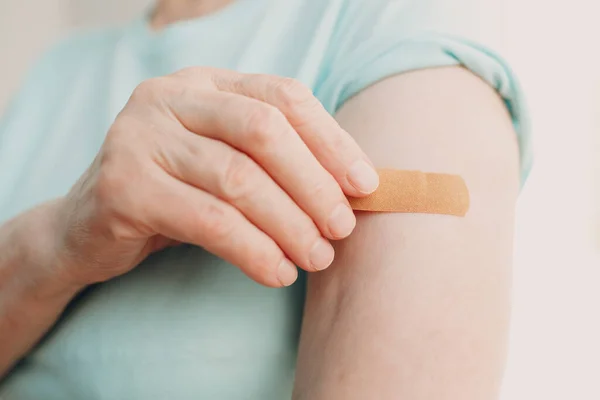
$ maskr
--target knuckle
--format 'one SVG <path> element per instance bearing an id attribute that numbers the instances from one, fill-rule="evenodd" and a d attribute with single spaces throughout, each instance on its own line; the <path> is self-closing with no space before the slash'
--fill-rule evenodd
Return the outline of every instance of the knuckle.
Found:
<path id="1" fill-rule="evenodd" d="M 300 108 L 305 108 L 308 106 L 314 106 L 317 102 L 317 101 L 313 94 L 311 89 L 296 79 L 285 77 L 275 81 L 274 93 L 279 103 L 287 110 L 292 112 Z"/>
<path id="2" fill-rule="evenodd" d="M 135 88 L 130 98 L 130 102 L 137 103 L 137 102 L 152 103 L 161 102 L 164 98 L 177 91 L 176 86 L 171 78 L 167 77 L 156 77 L 144 81 Z"/>
<path id="3" fill-rule="evenodd" d="M 182 85 L 184 89 L 200 89 L 212 87 L 211 80 L 218 71 L 214 68 L 203 66 L 193 66 L 189 67 L 186 67 L 172 74 L 172 75 L 177 81 L 186 82 Z M 189 83 L 193 81 L 193 85 Z"/>
<path id="4" fill-rule="evenodd" d="M 344 154 L 344 152 L 348 150 L 347 138 L 343 136 L 344 134 L 341 129 L 331 129 L 328 136 L 323 144 L 324 148 L 329 150 L 330 154 Z"/>
<path id="5" fill-rule="evenodd" d="M 123 110 L 117 117 L 107 133 L 103 148 L 104 147 L 113 150 L 114 148 L 122 146 L 124 142 L 128 141 L 133 137 L 137 137 L 144 129 L 143 125 L 140 122 L 136 114 L 126 112 Z"/>
<path id="6" fill-rule="evenodd" d="M 276 139 L 279 132 L 283 132 L 284 128 L 285 118 L 277 108 L 264 104 L 251 107 L 247 113 L 245 129 L 249 138 L 252 142 L 252 145 L 262 147 L 272 145 Z"/>
<path id="7" fill-rule="evenodd" d="M 229 159 L 224 169 L 220 185 L 220 192 L 226 199 L 234 201 L 242 198 L 248 196 L 249 192 L 253 186 L 252 183 L 256 176 L 257 168 L 253 161 L 247 156 L 245 154 L 235 152 Z"/>
<path id="8" fill-rule="evenodd" d="M 163 82 L 160 78 L 151 78 L 153 79 L 146 80 L 140 83 L 134 90 L 132 96 L 132 100 L 145 100 L 154 96 L 156 92 L 161 90 Z"/>
<path id="9" fill-rule="evenodd" d="M 324 180 L 320 179 L 314 183 L 312 187 L 311 192 L 313 194 L 313 198 L 318 199 L 331 199 L 333 191 L 332 190 L 332 185 Z"/>
<path id="10" fill-rule="evenodd" d="M 321 236 L 321 235 L 318 229 L 313 223 L 308 224 L 299 224 L 293 229 L 291 233 L 293 238 L 298 238 L 298 247 L 304 249 L 308 247 L 310 252 L 310 248 Z"/>
<path id="11" fill-rule="evenodd" d="M 227 239 L 231 234 L 233 230 L 233 225 L 230 216 L 228 216 L 226 210 L 222 207 L 216 204 L 210 204 L 206 205 L 199 215 L 200 221 L 199 227 L 200 225 L 204 231 L 205 236 L 211 237 L 211 240 L 219 241 Z"/>
<path id="12" fill-rule="evenodd" d="M 194 77 L 202 75 L 206 72 L 206 68 L 201 66 L 192 66 L 190 67 L 186 67 L 179 70 L 173 74 L 174 76 L 179 77 L 185 78 L 190 77 Z"/>

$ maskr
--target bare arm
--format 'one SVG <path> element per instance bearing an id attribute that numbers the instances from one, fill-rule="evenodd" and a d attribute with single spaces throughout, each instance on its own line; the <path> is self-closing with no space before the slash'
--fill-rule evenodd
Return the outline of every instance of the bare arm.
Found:
<path id="1" fill-rule="evenodd" d="M 508 321 L 514 210 L 518 187 L 518 159 L 515 135 L 506 110 L 496 93 L 477 77 L 457 66 L 408 73 L 382 81 L 353 98 L 340 110 L 337 119 L 356 139 L 377 166 L 461 174 L 465 178 L 471 194 L 471 209 L 465 218 L 434 215 L 390 214 L 359 214 L 357 228 L 350 238 L 337 244 L 334 264 L 326 271 L 310 275 L 305 317 L 301 340 L 294 399 L 326 400 L 379 399 L 441 400 L 489 400 L 497 398 L 505 359 Z"/>
<path id="2" fill-rule="evenodd" d="M 7 372 L 9 368 L 33 346 L 54 323 L 67 304 L 82 287 L 66 284 L 51 272 L 52 252 L 52 230 L 49 209 L 54 207 L 55 203 L 48 203 L 29 211 L 0 226 L 0 378 Z"/>
<path id="3" fill-rule="evenodd" d="M 331 264 L 334 251 L 328 240 L 348 237 L 354 228 L 356 220 L 345 195 L 361 196 L 373 192 L 378 184 L 378 177 L 363 151 L 326 111 L 308 88 L 292 79 L 266 75 L 252 75 L 211 68 L 196 67 L 182 70 L 170 75 L 148 80 L 139 85 L 111 127 L 95 160 L 65 196 L 25 213 L 0 227 L 0 376 L 32 347 L 54 322 L 64 307 L 80 288 L 117 277 L 133 269 L 151 253 L 177 243 L 188 243 L 200 246 L 237 266 L 257 282 L 273 287 L 289 286 L 297 279 L 297 266 L 310 271 L 323 270 Z"/>

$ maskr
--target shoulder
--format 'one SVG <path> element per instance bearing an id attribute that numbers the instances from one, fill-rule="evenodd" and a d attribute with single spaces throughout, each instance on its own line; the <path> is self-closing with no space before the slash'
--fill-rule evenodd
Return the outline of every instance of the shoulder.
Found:
<path id="1" fill-rule="evenodd" d="M 520 146 L 523 177 L 527 176 L 531 163 L 531 136 L 528 112 L 520 84 L 508 61 L 499 55 L 505 49 L 504 18 L 500 2 L 489 0 L 464 0 L 460 7 L 446 0 L 373 0 L 367 3 L 361 0 L 329 0 L 329 5 L 338 4 L 338 19 L 328 48 L 324 71 L 315 92 L 328 111 L 335 113 L 347 100 L 378 81 L 403 73 L 418 70 L 454 66 L 464 67 L 488 83 L 503 99 L 511 115 Z"/>

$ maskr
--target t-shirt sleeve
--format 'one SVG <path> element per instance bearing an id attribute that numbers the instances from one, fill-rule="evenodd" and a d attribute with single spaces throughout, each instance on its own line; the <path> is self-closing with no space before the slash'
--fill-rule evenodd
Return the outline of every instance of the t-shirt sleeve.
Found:
<path id="1" fill-rule="evenodd" d="M 502 49 L 503 2 L 488 0 L 467 0 L 459 2 L 444 0 L 371 0 L 367 3 L 359 0 L 346 0 L 341 3 L 338 23 L 331 39 L 325 65 L 315 90 L 316 95 L 332 115 L 351 97 L 368 86 L 384 78 L 404 72 L 420 69 L 447 66 L 463 66 L 482 78 L 498 92 L 510 113 L 519 142 L 522 184 L 530 171 L 532 159 L 530 126 L 522 91 L 515 75 L 506 62 L 490 48 Z"/>

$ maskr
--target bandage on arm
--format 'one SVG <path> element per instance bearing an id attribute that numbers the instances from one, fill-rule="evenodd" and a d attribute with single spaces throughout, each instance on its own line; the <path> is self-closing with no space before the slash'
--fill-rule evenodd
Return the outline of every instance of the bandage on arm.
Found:
<path id="1" fill-rule="evenodd" d="M 401 202 L 403 212 L 357 212 L 357 228 L 348 239 L 335 243 L 336 257 L 332 266 L 323 272 L 309 274 L 306 303 L 299 350 L 294 400 L 343 400 L 383 399 L 440 400 L 497 400 L 506 353 L 514 215 L 518 185 L 518 150 L 510 118 L 499 96 L 483 81 L 459 67 L 418 71 L 386 79 L 365 90 L 347 102 L 336 117 L 342 126 L 354 136 L 376 166 L 399 171 L 422 171 L 426 174 L 447 174 L 452 182 L 465 181 L 459 190 L 431 190 L 435 185 L 412 185 L 423 178 L 402 173 L 390 191 L 384 175 L 381 189 L 370 199 L 352 201 L 355 208 L 396 210 Z M 469 208 L 463 217 L 447 214 L 461 214 L 467 204 L 451 199 L 462 199 L 468 187 Z M 409 200 L 423 198 L 443 206 Z"/>
<path id="2" fill-rule="evenodd" d="M 457 175 L 389 169 L 379 169 L 380 184 L 376 192 L 366 197 L 349 199 L 351 207 L 355 210 L 363 211 L 412 213 L 443 214 L 463 217 L 469 209 L 469 194 L 464 180 Z"/>

